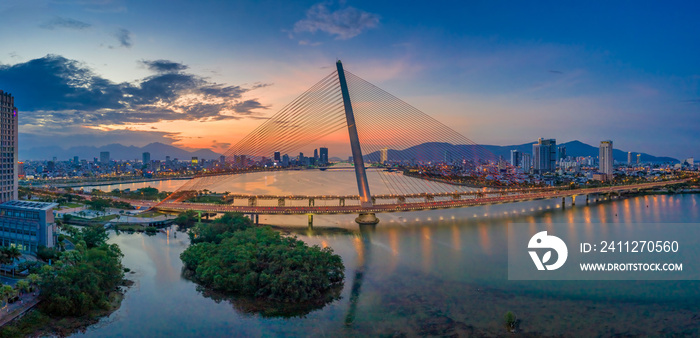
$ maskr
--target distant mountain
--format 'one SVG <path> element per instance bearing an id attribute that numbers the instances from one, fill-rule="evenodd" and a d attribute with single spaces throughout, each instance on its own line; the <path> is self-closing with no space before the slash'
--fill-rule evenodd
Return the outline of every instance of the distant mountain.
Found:
<path id="1" fill-rule="evenodd" d="M 454 145 L 446 143 L 431 142 L 422 144 L 399 151 L 391 149 L 388 150 L 388 157 L 390 160 L 397 159 L 414 159 L 428 161 L 438 161 L 443 160 L 447 150 L 455 159 L 459 157 L 458 154 L 477 153 L 485 149 L 497 156 L 502 156 L 505 160 L 510 160 L 510 154 L 511 150 L 518 150 L 524 153 L 532 154 L 532 143 L 528 143 L 519 145 L 501 146 L 491 145 Z M 577 157 L 581 156 L 586 157 L 590 156 L 596 158 L 599 156 L 599 148 L 577 141 L 572 141 L 561 144 L 566 146 L 566 152 L 567 156 Z M 648 162 L 662 163 L 671 162 L 679 162 L 677 159 L 669 157 L 659 157 L 650 155 L 645 153 L 641 153 L 641 162 Z M 614 160 L 621 162 L 627 162 L 627 152 L 614 148 L 613 153 Z M 374 161 L 379 161 L 379 152 L 373 152 L 364 156 L 367 160 Z M 636 152 L 633 152 L 636 161 Z"/>
<path id="2" fill-rule="evenodd" d="M 19 159 L 24 160 L 44 160 L 56 157 L 60 160 L 67 160 L 77 156 L 81 159 L 91 160 L 100 156 L 100 152 L 106 151 L 110 152 L 110 159 L 123 160 L 141 159 L 143 152 L 149 152 L 152 160 L 165 160 L 165 156 L 169 156 L 173 159 L 188 160 L 195 156 L 201 159 L 218 159 L 221 154 L 219 154 L 208 149 L 200 149 L 193 151 L 188 151 L 171 145 L 155 142 L 142 147 L 130 146 L 126 146 L 119 144 L 112 144 L 99 147 L 91 146 L 81 146 L 64 149 L 58 146 L 40 147 L 28 149 L 20 149 Z"/>

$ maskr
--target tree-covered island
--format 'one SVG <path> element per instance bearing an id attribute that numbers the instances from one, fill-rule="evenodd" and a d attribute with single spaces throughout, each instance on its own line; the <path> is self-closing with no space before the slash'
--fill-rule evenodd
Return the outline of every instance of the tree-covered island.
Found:
<path id="1" fill-rule="evenodd" d="M 332 249 L 327 247 L 309 246 L 294 237 L 284 236 L 267 226 L 257 227 L 247 218 L 239 214 L 229 213 L 211 223 L 201 223 L 190 229 L 191 244 L 180 256 L 184 264 L 183 274 L 207 288 L 234 297 L 242 297 L 250 301 L 260 301 L 270 304 L 285 304 L 291 306 L 306 304 L 316 308 L 338 298 L 344 279 L 344 268 L 341 257 L 333 253 Z M 310 310 L 302 310 L 296 314 L 307 314 Z M 274 315 L 274 311 L 267 311 L 267 315 Z M 266 314 L 266 310 L 261 310 L 262 315 Z"/>

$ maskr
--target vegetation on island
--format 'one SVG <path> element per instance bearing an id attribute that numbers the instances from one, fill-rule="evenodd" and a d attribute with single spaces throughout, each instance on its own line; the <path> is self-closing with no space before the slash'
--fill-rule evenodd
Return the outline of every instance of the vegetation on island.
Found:
<path id="1" fill-rule="evenodd" d="M 75 250 L 45 253 L 55 259 L 51 265 L 41 265 L 38 274 L 31 274 L 22 285 L 28 284 L 29 288 L 38 287 L 40 302 L 38 308 L 25 316 L 3 327 L 1 337 L 17 337 L 31 335 L 65 335 L 95 322 L 101 317 L 110 313 L 118 308 L 122 295 L 119 287 L 125 284 L 123 267 L 121 263 L 122 253 L 117 244 L 106 244 L 107 234 L 102 226 L 90 226 L 79 229 L 67 226 L 66 230 L 75 245 Z"/>
<path id="2" fill-rule="evenodd" d="M 240 306 L 269 315 L 281 314 L 290 316 L 289 311 L 270 311 L 267 305 L 284 304 L 294 307 L 300 304 L 308 305 L 290 315 L 305 314 L 338 298 L 344 281 L 344 268 L 341 257 L 333 253 L 333 249 L 309 246 L 294 237 L 284 236 L 269 227 L 255 227 L 249 219 L 239 214 L 228 213 L 211 223 L 200 223 L 190 230 L 191 244 L 180 256 L 184 264 L 183 274 L 209 289 L 226 295 L 243 296 L 233 306 Z"/>

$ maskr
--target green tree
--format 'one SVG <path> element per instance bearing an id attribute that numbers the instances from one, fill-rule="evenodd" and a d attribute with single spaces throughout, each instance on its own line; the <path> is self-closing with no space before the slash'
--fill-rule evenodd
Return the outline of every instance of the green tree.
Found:
<path id="1" fill-rule="evenodd" d="M 41 297 L 43 301 L 41 307 L 46 314 L 57 316 L 82 316 L 97 308 L 105 309 L 109 307 L 108 291 L 113 290 L 120 284 L 123 277 L 123 267 L 121 263 L 122 254 L 117 244 L 109 245 L 103 243 L 99 247 L 87 248 L 79 244 L 76 250 L 62 253 L 59 261 L 51 268 L 42 269 L 40 285 Z"/>
<path id="2" fill-rule="evenodd" d="M 19 280 L 15 285 L 16 290 L 17 290 L 21 293 L 19 294 L 23 294 L 29 291 L 30 290 L 30 286 L 28 281 L 26 280 Z"/>
<path id="3" fill-rule="evenodd" d="M 107 209 L 106 208 L 110 207 L 112 203 L 111 200 L 100 198 L 92 198 L 91 200 L 87 202 L 88 205 L 91 210 L 101 211 L 105 211 Z"/>
<path id="4" fill-rule="evenodd" d="M 197 224 L 189 233 L 190 238 L 192 243 L 200 243 L 205 242 L 220 243 L 225 238 L 231 236 L 234 232 L 247 229 L 253 226 L 252 222 L 249 218 L 245 217 L 239 213 L 225 213 L 222 217 L 209 224 Z"/>
<path id="5" fill-rule="evenodd" d="M 21 252 L 17 247 L 13 246 L 2 246 L 4 247 L 0 247 L 0 263 L 5 264 L 12 264 L 17 258 L 21 257 L 22 253 Z"/>
<path id="6" fill-rule="evenodd" d="M 182 213 L 181 213 L 174 219 L 174 223 L 181 227 L 182 228 L 188 229 L 192 227 L 197 221 L 197 213 L 192 210 L 188 210 Z"/>
<path id="7" fill-rule="evenodd" d="M 15 289 L 12 286 L 8 285 L 2 285 L 2 287 L 0 287 L 0 297 L 2 298 L 3 302 L 5 308 L 7 308 L 10 297 L 11 299 L 16 293 Z"/>
<path id="8" fill-rule="evenodd" d="M 213 289 L 225 292 L 284 302 L 300 302 L 327 301 L 328 297 L 335 298 L 339 295 L 328 291 L 341 287 L 344 279 L 344 268 L 341 257 L 334 254 L 331 248 L 310 247 L 293 237 L 285 237 L 268 227 L 250 227 L 245 230 L 236 231 L 225 236 L 221 236 L 220 242 L 213 241 L 194 243 L 183 252 L 180 257 L 184 264 L 187 275 L 202 284 Z"/>
<path id="9" fill-rule="evenodd" d="M 32 273 L 28 275 L 26 280 L 29 282 L 30 288 L 32 290 L 33 290 L 38 286 L 41 279 L 40 275 Z"/>
<path id="10" fill-rule="evenodd" d="M 105 243 L 108 238 L 108 235 L 104 227 L 100 225 L 90 225 L 83 228 L 80 234 L 80 239 L 84 241 L 88 249 L 91 248 L 97 247 Z"/>

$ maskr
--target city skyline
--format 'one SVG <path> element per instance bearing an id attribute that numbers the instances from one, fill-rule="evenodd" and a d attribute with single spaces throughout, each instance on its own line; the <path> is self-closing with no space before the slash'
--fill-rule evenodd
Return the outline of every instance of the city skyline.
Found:
<path id="1" fill-rule="evenodd" d="M 695 5 L 618 7 L 579 6 L 574 9 L 551 3 L 547 9 L 513 6 L 456 3 L 449 8 L 414 5 L 404 8 L 362 1 L 282 3 L 274 1 L 263 7 L 249 2 L 222 5 L 205 2 L 187 6 L 174 1 L 167 6 L 124 1 L 77 2 L 9 1 L 0 5 L 0 11 L 7 19 L 0 28 L 13 33 L 2 37 L 8 53 L 0 54 L 0 88 L 16 97 L 20 115 L 20 144 L 24 147 L 59 145 L 65 148 L 83 144 L 103 145 L 119 142 L 139 147 L 155 141 L 187 148 L 206 148 L 222 152 L 330 71 L 335 58 L 343 59 L 347 67 L 481 144 L 509 145 L 544 136 L 593 144 L 611 138 L 619 148 L 678 158 L 697 157 L 695 127 L 698 123 L 698 46 L 687 44 L 698 31 L 698 23 L 692 20 Z M 162 17 L 160 25 L 150 25 L 146 17 Z M 597 17 L 596 23 L 585 20 L 586 14 Z M 532 19 L 540 10 L 543 18 Z M 190 10 L 203 15 L 188 16 Z"/>

